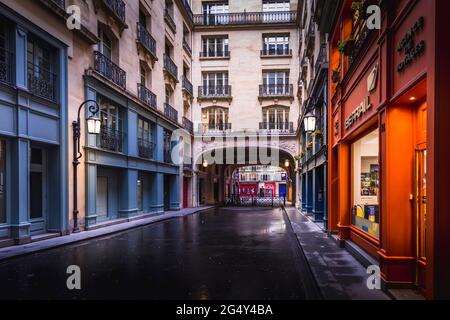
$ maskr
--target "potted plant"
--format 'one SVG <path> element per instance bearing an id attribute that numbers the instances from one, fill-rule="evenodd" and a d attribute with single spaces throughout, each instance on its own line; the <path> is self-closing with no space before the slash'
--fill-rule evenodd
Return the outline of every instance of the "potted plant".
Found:
<path id="1" fill-rule="evenodd" d="M 317 129 L 314 133 L 314 137 L 318 138 L 322 138 L 323 136 L 323 134 L 321 130 Z"/>
<path id="2" fill-rule="evenodd" d="M 332 72 L 332 82 L 334 83 L 338 83 L 340 80 L 340 69 L 338 68 L 339 69 L 334 69 Z"/>
<path id="3" fill-rule="evenodd" d="M 307 150 L 312 150 L 313 148 L 313 142 L 308 142 L 307 146 Z"/>

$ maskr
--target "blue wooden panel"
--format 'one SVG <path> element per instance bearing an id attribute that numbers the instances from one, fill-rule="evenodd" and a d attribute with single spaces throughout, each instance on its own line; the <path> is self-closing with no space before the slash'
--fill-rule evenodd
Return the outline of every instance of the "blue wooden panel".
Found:
<path id="1" fill-rule="evenodd" d="M 0 105 L 0 132 L 4 133 L 15 134 L 15 123 L 14 108 L 10 106 L 2 105 Z"/>
<path id="2" fill-rule="evenodd" d="M 28 122 L 28 133 L 31 139 L 35 139 L 52 143 L 59 143 L 59 121 L 54 119 L 50 119 L 40 115 L 36 114 L 30 112 Z"/>

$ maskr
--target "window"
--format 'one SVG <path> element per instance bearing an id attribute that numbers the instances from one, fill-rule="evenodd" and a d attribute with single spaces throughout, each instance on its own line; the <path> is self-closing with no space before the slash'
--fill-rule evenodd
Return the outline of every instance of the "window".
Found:
<path id="1" fill-rule="evenodd" d="M 207 2 L 203 3 L 204 24 L 208 25 L 212 25 L 227 24 L 229 20 L 228 14 L 229 8 L 228 1 L 223 1 L 221 2 Z"/>
<path id="2" fill-rule="evenodd" d="M 204 37 L 202 40 L 202 56 L 205 57 L 228 57 L 229 55 L 229 41 L 227 36 L 223 36 L 221 37 Z"/>
<path id="3" fill-rule="evenodd" d="M 149 19 L 150 17 L 142 10 L 140 10 L 139 13 L 139 23 L 141 26 L 149 31 L 151 30 L 151 25 L 148 20 L 151 20 Z"/>
<path id="4" fill-rule="evenodd" d="M 166 86 L 165 91 L 165 101 L 167 104 L 171 104 L 173 95 L 173 90 L 170 88 Z"/>
<path id="5" fill-rule="evenodd" d="M 290 128 L 289 121 L 289 108 L 283 107 L 268 107 L 263 110 L 263 129 L 270 130 L 287 130 Z"/>
<path id="6" fill-rule="evenodd" d="M 289 93 L 289 72 L 285 71 L 272 71 L 268 72 L 263 72 L 263 93 L 272 95 L 277 94 L 285 94 Z"/>
<path id="7" fill-rule="evenodd" d="M 6 145 L 5 140 L 0 139 L 0 224 L 5 223 L 7 222 L 6 209 Z"/>
<path id="8" fill-rule="evenodd" d="M 214 107 L 210 107 L 202 109 L 202 122 L 205 130 L 216 130 L 220 131 L 227 130 L 228 128 L 229 115 L 228 114 L 228 108 Z"/>
<path id="9" fill-rule="evenodd" d="M 203 86 L 204 94 L 209 95 L 229 95 L 228 88 L 228 72 L 219 72 L 217 73 L 203 73 Z"/>
<path id="10" fill-rule="evenodd" d="M 379 165 L 378 161 L 379 151 L 379 132 L 378 129 L 355 142 L 351 146 L 351 170 L 352 210 L 352 224 L 358 228 L 366 232 L 377 239 L 379 238 L 379 221 L 380 223 L 378 198 L 379 192 Z"/>
<path id="11" fill-rule="evenodd" d="M 263 55 L 288 55 L 289 53 L 289 35 L 266 35 L 263 39 Z"/>
<path id="12" fill-rule="evenodd" d="M 30 34 L 28 37 L 27 48 L 28 79 L 28 89 L 33 93 L 47 99 L 54 100 L 56 99 L 56 76 L 54 68 L 55 49 L 53 48 L 45 42 L 37 38 Z"/>
<path id="13" fill-rule="evenodd" d="M 13 79 L 12 78 L 12 59 L 13 59 L 12 55 L 8 50 L 10 47 L 9 29 L 5 22 L 1 21 L 0 24 L 0 81 L 11 83 Z M 3 17 L 0 18 L 3 20 Z"/>
<path id="14" fill-rule="evenodd" d="M 110 60 L 112 60 L 112 50 L 113 44 L 111 38 L 101 29 L 99 29 L 99 37 L 100 41 L 99 46 L 99 50 L 104 56 Z"/>
<path id="15" fill-rule="evenodd" d="M 164 142 L 163 146 L 164 150 L 164 162 L 166 163 L 170 163 L 172 162 L 171 151 L 172 150 L 171 145 L 171 132 L 165 129 L 164 128 L 163 136 Z"/>
<path id="16" fill-rule="evenodd" d="M 100 147 L 109 150 L 113 151 L 122 152 L 122 112 L 120 107 L 103 97 L 99 96 L 100 113 L 101 127 L 101 131 L 99 136 L 100 140 Z"/>
<path id="17" fill-rule="evenodd" d="M 289 11 L 290 9 L 290 1 L 288 0 L 263 0 L 263 12 L 278 12 Z"/>
<path id="18" fill-rule="evenodd" d="M 152 130 L 152 126 L 150 122 L 142 118 L 138 118 L 138 146 L 139 156 L 145 158 L 149 159 L 153 158 L 153 143 Z"/>

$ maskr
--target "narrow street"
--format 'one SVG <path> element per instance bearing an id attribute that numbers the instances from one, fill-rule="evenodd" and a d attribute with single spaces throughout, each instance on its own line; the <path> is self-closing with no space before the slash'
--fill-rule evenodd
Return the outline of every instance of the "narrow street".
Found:
<path id="1" fill-rule="evenodd" d="M 0 263 L 0 299 L 202 299 L 318 299 L 317 289 L 292 229 L 281 209 L 230 209 L 213 210 L 150 225 L 118 234 L 14 259 Z M 66 270 L 69 265 L 77 265 L 81 268 L 82 290 L 69 291 L 66 286 Z"/>

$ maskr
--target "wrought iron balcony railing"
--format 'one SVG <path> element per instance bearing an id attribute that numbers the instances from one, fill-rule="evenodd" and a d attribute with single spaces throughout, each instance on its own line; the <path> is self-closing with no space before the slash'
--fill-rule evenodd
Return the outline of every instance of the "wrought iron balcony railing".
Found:
<path id="1" fill-rule="evenodd" d="M 126 5 L 124 1 L 120 0 L 102 0 L 107 8 L 108 8 L 113 15 L 117 20 L 123 24 L 126 24 Z"/>
<path id="2" fill-rule="evenodd" d="M 137 39 L 144 49 L 155 58 L 156 58 L 156 42 L 155 40 L 148 31 L 145 26 L 141 25 L 138 21 L 137 24 Z"/>
<path id="3" fill-rule="evenodd" d="M 203 86 L 199 86 L 198 91 L 198 96 L 202 98 L 214 98 L 227 97 L 231 97 L 231 85 L 228 85 L 224 86 L 206 86 L 208 87 Z"/>
<path id="4" fill-rule="evenodd" d="M 315 66 L 315 74 L 317 75 L 322 68 L 326 68 L 327 64 L 327 46 L 326 44 L 322 44 L 319 52 Z"/>
<path id="5" fill-rule="evenodd" d="M 182 84 L 182 89 L 186 91 L 186 92 L 192 96 L 193 96 L 193 86 L 191 82 L 184 76 L 183 75 Z"/>
<path id="6" fill-rule="evenodd" d="M 188 132 L 193 133 L 193 125 L 192 121 L 191 121 L 185 117 L 183 117 L 182 120 L 183 124 L 183 128 L 188 131 Z"/>
<path id="7" fill-rule="evenodd" d="M 199 124 L 199 132 L 203 133 L 207 133 L 220 132 L 231 130 L 232 126 L 231 123 L 227 123 L 219 122 L 220 123 L 215 123 Z"/>
<path id="8" fill-rule="evenodd" d="M 153 159 L 153 155 L 154 145 L 152 142 L 147 139 L 138 138 L 138 147 L 139 157 L 145 158 L 148 159 Z"/>
<path id="9" fill-rule="evenodd" d="M 277 48 L 269 49 L 271 48 L 266 48 L 262 50 L 261 51 L 261 55 L 262 57 L 271 56 L 292 56 L 292 49 L 286 48 Z"/>
<path id="10" fill-rule="evenodd" d="M 172 16 L 167 8 L 164 11 L 164 19 L 169 27 L 171 28 L 173 32 L 176 32 L 176 25 Z"/>
<path id="11" fill-rule="evenodd" d="M 262 122 L 260 123 L 259 124 L 259 129 L 265 131 L 277 132 L 285 134 L 293 134 L 294 132 L 293 122 Z"/>
<path id="12" fill-rule="evenodd" d="M 12 84 L 14 80 L 13 77 L 13 71 L 15 70 L 14 65 L 14 57 L 13 53 L 1 48 L 0 49 L 0 82 L 9 83 L 7 84 Z"/>
<path id="13" fill-rule="evenodd" d="M 177 80 L 178 78 L 178 69 L 176 65 L 170 57 L 166 54 L 164 54 L 164 69 L 173 77 Z"/>
<path id="14" fill-rule="evenodd" d="M 187 13 L 187 14 L 191 20 L 192 22 L 193 20 L 193 16 L 194 16 L 190 5 L 187 0 L 182 0 L 183 5 Z"/>
<path id="15" fill-rule="evenodd" d="M 178 122 L 178 111 L 169 104 L 168 103 L 164 103 L 164 113 L 166 117 L 175 122 Z"/>
<path id="16" fill-rule="evenodd" d="M 46 69 L 38 65 L 28 62 L 28 90 L 33 94 L 40 97 L 56 102 L 57 98 L 56 96 L 57 88 L 57 75 Z"/>
<path id="17" fill-rule="evenodd" d="M 94 55 L 94 69 L 104 77 L 114 83 L 120 87 L 125 90 L 126 88 L 126 72 L 122 69 L 101 53 L 95 50 Z"/>
<path id="18" fill-rule="evenodd" d="M 107 126 L 101 126 L 101 127 L 98 146 L 103 149 L 110 151 L 118 152 L 122 152 L 123 150 L 123 136 L 122 132 L 118 131 L 119 130 L 112 129 Z"/>
<path id="19" fill-rule="evenodd" d="M 138 84 L 138 98 L 147 105 L 155 109 L 157 108 L 157 96 L 150 90 L 143 85 L 142 84 Z"/>
<path id="20" fill-rule="evenodd" d="M 289 96 L 289 97 L 293 96 L 293 85 L 291 84 L 267 84 L 265 85 L 260 85 L 259 88 L 259 96 L 262 97 L 285 96 Z"/>
<path id="21" fill-rule="evenodd" d="M 220 51 L 214 50 L 209 50 L 205 51 L 201 51 L 200 54 L 200 58 L 229 58 L 230 56 L 230 51 L 228 50 L 222 51 L 221 49 Z"/>
<path id="22" fill-rule="evenodd" d="M 267 24 L 288 24 L 295 23 L 297 18 L 297 11 L 280 11 L 278 12 L 248 12 L 234 13 L 212 14 L 198 14 L 194 15 L 194 26 L 208 26 L 231 25 L 244 25 Z"/>

